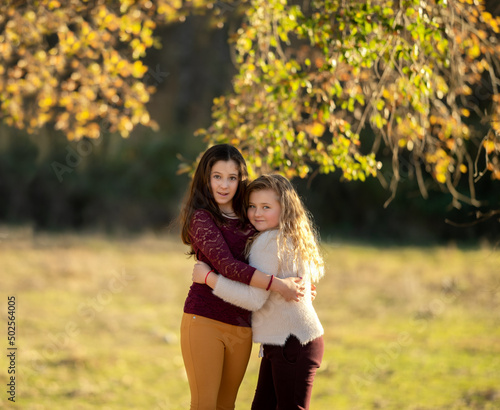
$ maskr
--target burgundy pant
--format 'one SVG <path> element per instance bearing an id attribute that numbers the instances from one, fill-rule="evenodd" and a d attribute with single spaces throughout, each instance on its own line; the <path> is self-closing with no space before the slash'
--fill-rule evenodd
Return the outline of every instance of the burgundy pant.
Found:
<path id="1" fill-rule="evenodd" d="M 321 365 L 324 349 L 323 337 L 318 338 L 304 345 L 292 334 L 287 340 L 284 346 L 264 345 L 264 356 L 261 363 L 256 391 L 251 410 L 276 410 L 309 409 L 313 382 L 317 369 Z"/>

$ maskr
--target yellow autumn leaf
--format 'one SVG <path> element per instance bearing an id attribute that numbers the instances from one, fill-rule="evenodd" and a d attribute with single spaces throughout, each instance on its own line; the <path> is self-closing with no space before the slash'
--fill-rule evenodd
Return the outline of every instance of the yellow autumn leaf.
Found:
<path id="1" fill-rule="evenodd" d="M 130 132 L 129 131 L 124 129 L 120 129 L 119 131 L 121 136 L 124 138 L 128 138 L 130 134 Z"/>
<path id="2" fill-rule="evenodd" d="M 436 175 L 436 179 L 439 183 L 444 184 L 446 181 L 446 175 L 442 173 L 437 173 Z"/>
<path id="3" fill-rule="evenodd" d="M 139 21 L 137 21 L 133 23 L 131 27 L 131 30 L 133 34 L 138 35 L 140 33 L 141 29 L 141 22 Z"/>
<path id="4" fill-rule="evenodd" d="M 317 122 L 314 122 L 313 124 L 307 127 L 307 131 L 313 136 L 319 137 L 323 135 L 326 127 L 321 123 Z"/>
<path id="5" fill-rule="evenodd" d="M 481 55 L 481 51 L 479 45 L 477 44 L 473 44 L 475 45 L 470 48 L 469 48 L 467 52 L 468 56 L 472 59 L 474 59 L 480 56 Z"/>
<path id="6" fill-rule="evenodd" d="M 305 165 L 299 167 L 298 172 L 300 178 L 305 178 L 309 172 L 309 167 Z"/>
<path id="7" fill-rule="evenodd" d="M 24 16 L 24 17 L 27 21 L 32 23 L 36 21 L 36 15 L 34 11 L 30 10 L 31 11 L 26 12 Z"/>
<path id="8" fill-rule="evenodd" d="M 53 0 L 49 2 L 48 7 L 50 10 L 57 9 L 61 7 L 61 3 L 59 1 Z"/>
<path id="9" fill-rule="evenodd" d="M 491 154 L 495 149 L 495 145 L 493 141 L 489 140 L 488 140 L 484 142 L 483 145 L 487 153 L 487 154 Z"/>
<path id="10" fill-rule="evenodd" d="M 500 28 L 498 24 L 495 20 L 492 20 L 490 24 L 494 32 L 498 34 L 499 32 L 500 34 Z"/>
<path id="11" fill-rule="evenodd" d="M 39 107 L 42 108 L 46 108 L 52 106 L 53 102 L 52 98 L 50 96 L 46 96 L 46 97 L 40 99 L 38 103 Z"/>
<path id="12" fill-rule="evenodd" d="M 487 12 L 483 12 L 482 15 L 483 18 L 486 23 L 488 23 L 492 21 L 492 17 L 491 13 Z"/>
<path id="13" fill-rule="evenodd" d="M 82 111 L 77 113 L 75 117 L 79 122 L 84 122 L 88 119 L 90 118 L 90 113 L 87 108 Z"/>
<path id="14" fill-rule="evenodd" d="M 150 121 L 150 117 L 149 113 L 146 112 L 141 115 L 140 120 L 139 122 L 143 125 L 146 126 L 148 125 Z"/>
<path id="15" fill-rule="evenodd" d="M 147 69 L 147 67 L 143 65 L 141 61 L 135 61 L 133 65 L 132 72 L 133 77 L 138 78 L 142 78 L 145 73 L 146 73 Z"/>
<path id="16" fill-rule="evenodd" d="M 90 138 L 96 139 L 100 137 L 100 128 L 98 124 L 94 122 L 93 122 L 87 125 L 87 136 Z"/>

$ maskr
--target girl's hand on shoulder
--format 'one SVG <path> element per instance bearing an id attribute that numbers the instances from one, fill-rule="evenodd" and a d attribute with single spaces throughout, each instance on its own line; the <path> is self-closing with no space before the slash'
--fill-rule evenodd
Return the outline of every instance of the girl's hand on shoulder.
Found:
<path id="1" fill-rule="evenodd" d="M 197 261 L 194 266 L 192 274 L 192 282 L 204 284 L 207 274 L 211 269 L 211 267 L 207 264 L 203 262 L 199 261 Z"/>
<path id="2" fill-rule="evenodd" d="M 282 297 L 287 301 L 299 301 L 304 295 L 305 285 L 302 278 L 294 277 L 289 277 L 284 279 L 276 278 L 276 282 L 275 289 L 271 289 L 281 294 Z"/>
<path id="3" fill-rule="evenodd" d="M 316 298 L 317 294 L 316 286 L 313 284 L 311 284 L 311 299 L 314 300 Z"/>

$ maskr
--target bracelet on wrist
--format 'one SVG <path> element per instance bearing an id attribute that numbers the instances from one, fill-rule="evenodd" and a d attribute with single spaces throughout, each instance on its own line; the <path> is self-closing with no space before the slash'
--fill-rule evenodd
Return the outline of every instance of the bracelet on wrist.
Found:
<path id="1" fill-rule="evenodd" d="M 271 278 L 266 289 L 266 291 L 269 291 L 270 288 L 274 278 L 274 275 L 271 275 Z"/>
<path id="2" fill-rule="evenodd" d="M 210 270 L 206 275 L 205 280 L 205 284 L 208 285 L 207 283 L 207 279 L 210 273 L 214 272 L 214 269 Z"/>

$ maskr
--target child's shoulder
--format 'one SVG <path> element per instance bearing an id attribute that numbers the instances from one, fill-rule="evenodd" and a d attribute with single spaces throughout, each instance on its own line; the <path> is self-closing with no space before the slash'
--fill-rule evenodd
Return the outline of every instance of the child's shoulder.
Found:
<path id="1" fill-rule="evenodd" d="M 215 221 L 215 220 L 211 212 L 205 209 L 197 209 L 193 211 L 193 212 L 190 219 L 190 224 L 192 228 L 195 227 L 205 227 L 212 226 Z"/>
<path id="2" fill-rule="evenodd" d="M 208 211 L 209 210 L 199 208 L 201 209 L 195 209 L 192 215 L 192 219 L 200 219 L 202 220 L 213 219 L 212 213 Z"/>
<path id="3" fill-rule="evenodd" d="M 258 234 L 258 235 L 253 242 L 252 247 L 263 247 L 263 248 L 274 245 L 276 242 L 278 234 L 278 230 L 277 229 L 274 229 L 270 230 L 264 231 Z"/>

